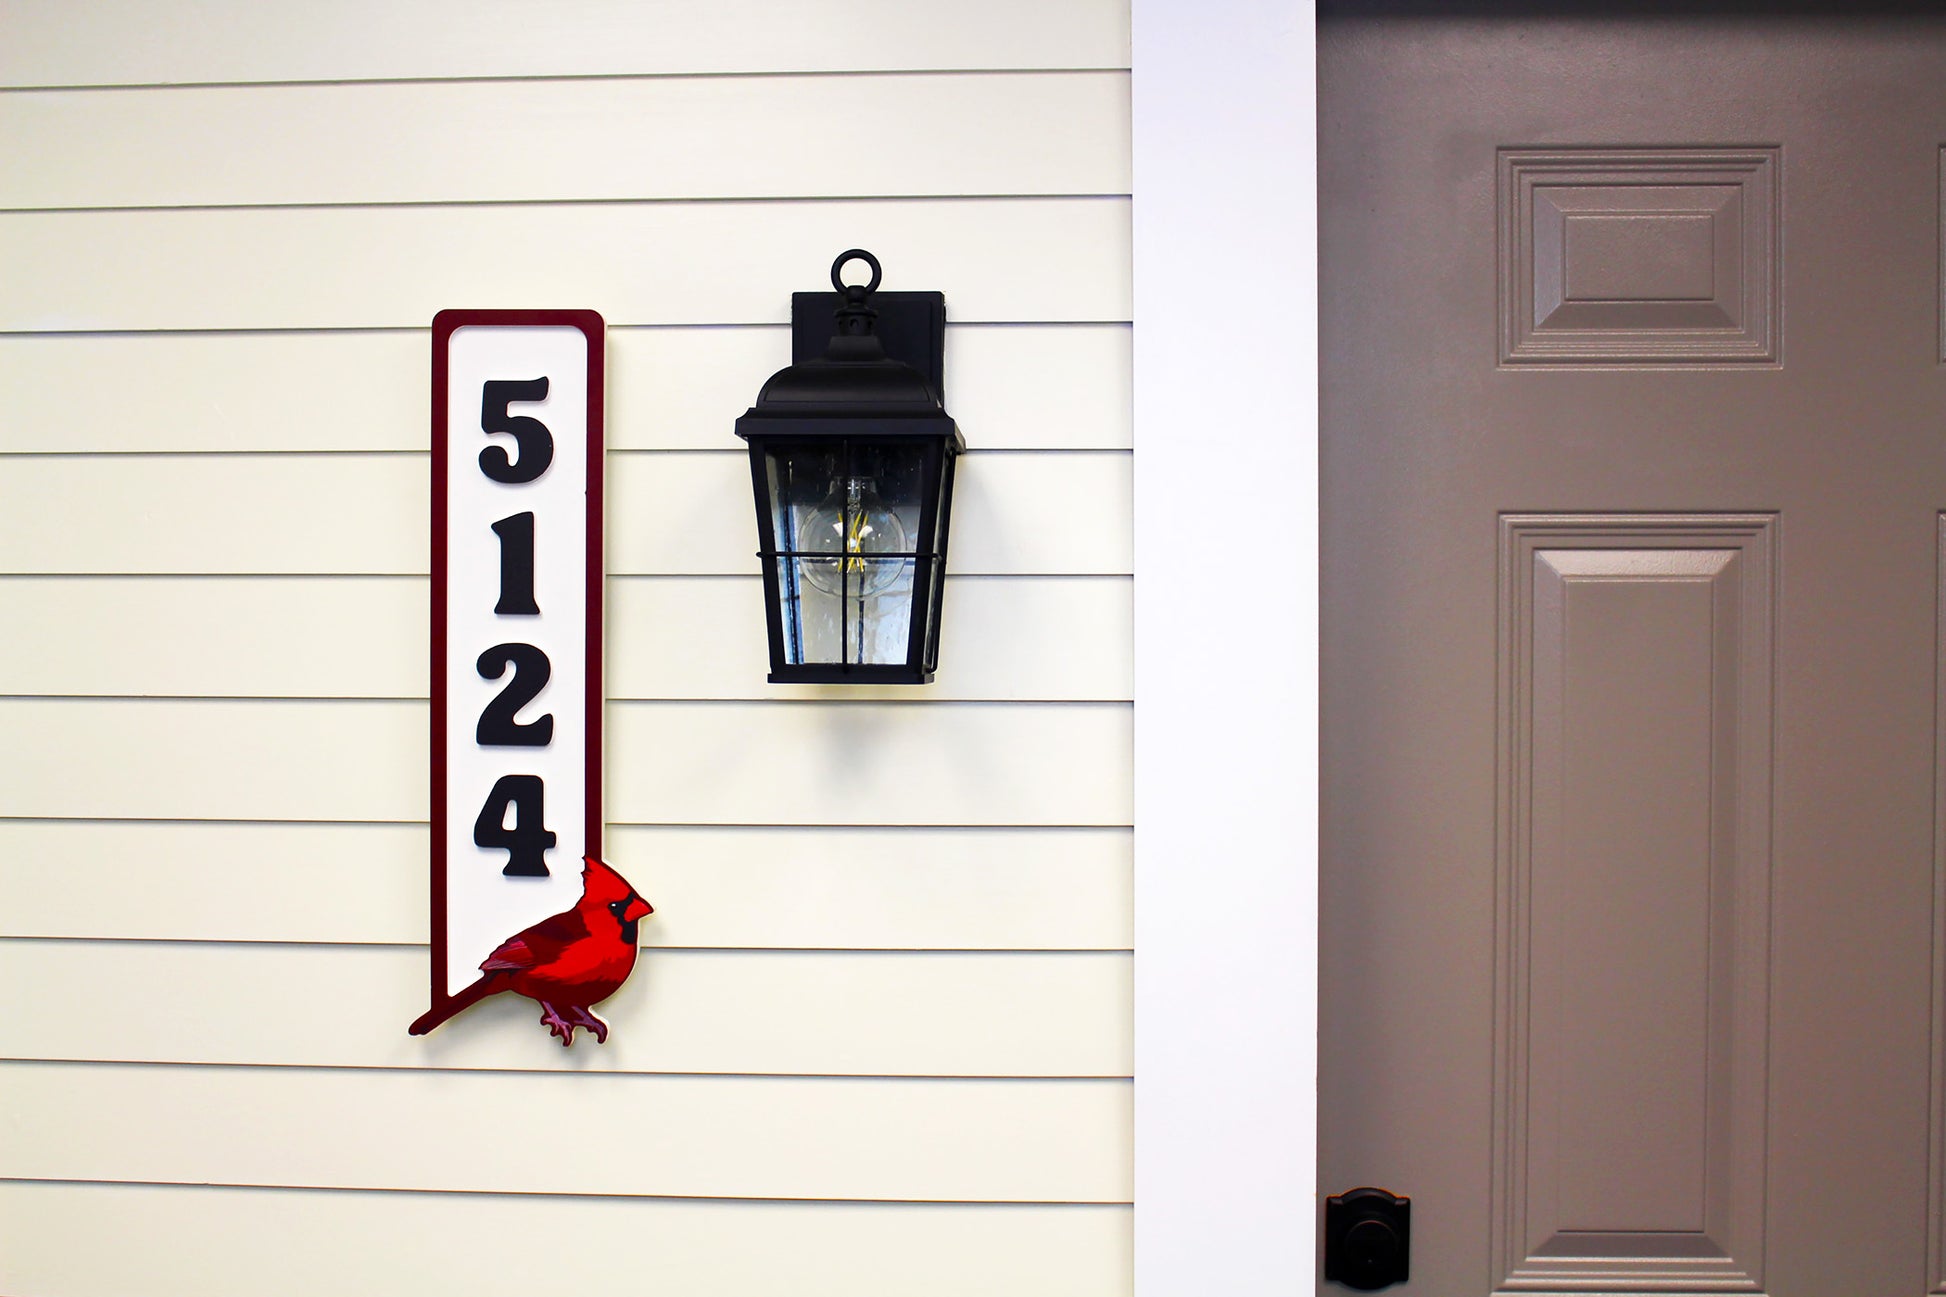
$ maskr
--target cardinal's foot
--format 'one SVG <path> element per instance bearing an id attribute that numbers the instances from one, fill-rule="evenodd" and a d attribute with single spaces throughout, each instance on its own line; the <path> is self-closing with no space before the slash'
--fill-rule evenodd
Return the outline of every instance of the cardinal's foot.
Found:
<path id="1" fill-rule="evenodd" d="M 568 1012 L 575 1019 L 575 1024 L 591 1031 L 599 1043 L 605 1044 L 609 1029 L 606 1023 L 584 1006 L 569 1006 Z"/>
<path id="2" fill-rule="evenodd" d="M 559 1010 L 550 1003 L 542 1001 L 543 1012 L 540 1019 L 542 1024 L 548 1027 L 551 1035 L 559 1037 L 564 1048 L 571 1045 L 574 1030 L 577 1025 L 582 1025 L 562 1016 Z"/>

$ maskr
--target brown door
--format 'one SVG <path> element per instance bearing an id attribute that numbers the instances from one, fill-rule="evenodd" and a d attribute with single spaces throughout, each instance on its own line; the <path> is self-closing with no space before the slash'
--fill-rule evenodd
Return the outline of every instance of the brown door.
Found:
<path id="1" fill-rule="evenodd" d="M 1764 1291 L 1780 1297 L 1907 1297 L 1940 1290 L 1934 938 L 1937 616 L 1946 438 L 1939 279 L 1941 147 L 1946 140 L 1946 19 L 1540 18 L 1380 16 L 1376 4 L 1320 19 L 1325 551 L 1320 1192 L 1376 1185 L 1413 1199 L 1410 1293 Z"/>

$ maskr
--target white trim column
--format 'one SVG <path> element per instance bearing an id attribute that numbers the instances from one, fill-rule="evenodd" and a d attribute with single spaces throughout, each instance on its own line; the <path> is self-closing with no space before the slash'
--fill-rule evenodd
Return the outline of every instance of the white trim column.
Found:
<path id="1" fill-rule="evenodd" d="M 1286 1295 L 1314 1289 L 1317 813 L 1317 370 L 1315 25 L 1313 0 L 1133 0 L 1136 650 L 1136 1286 L 1140 1297 Z"/>

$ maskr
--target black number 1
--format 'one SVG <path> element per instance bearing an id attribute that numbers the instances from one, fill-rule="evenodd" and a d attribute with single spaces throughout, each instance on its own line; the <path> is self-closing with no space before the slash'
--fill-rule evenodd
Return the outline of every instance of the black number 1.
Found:
<path id="1" fill-rule="evenodd" d="M 492 524 L 492 529 L 500 539 L 500 595 L 494 610 L 498 615 L 539 615 L 539 610 L 534 597 L 535 545 L 534 512 L 529 511 L 512 515 Z"/>

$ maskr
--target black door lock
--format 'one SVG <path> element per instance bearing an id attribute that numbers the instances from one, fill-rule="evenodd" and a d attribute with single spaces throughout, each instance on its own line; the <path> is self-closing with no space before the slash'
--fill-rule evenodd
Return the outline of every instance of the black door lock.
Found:
<path id="1" fill-rule="evenodd" d="M 1326 1198 L 1324 1278 L 1361 1291 L 1378 1290 L 1407 1280 L 1409 1273 L 1410 1199 L 1394 1195 L 1383 1189 L 1364 1187 Z"/>

